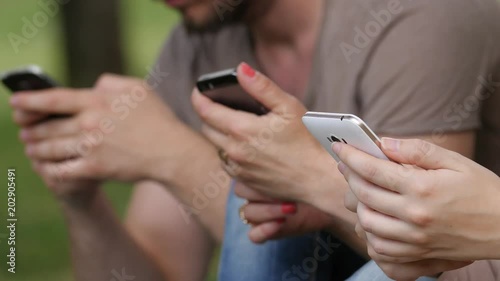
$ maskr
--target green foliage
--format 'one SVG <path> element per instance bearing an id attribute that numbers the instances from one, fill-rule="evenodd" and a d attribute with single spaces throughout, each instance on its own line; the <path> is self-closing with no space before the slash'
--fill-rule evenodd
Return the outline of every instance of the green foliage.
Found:
<path id="1" fill-rule="evenodd" d="M 42 280 L 61 281 L 72 280 L 67 234 L 62 216 L 56 202 L 37 175 L 33 172 L 29 163 L 24 155 L 23 148 L 17 137 L 18 129 L 11 122 L 11 112 L 8 106 L 8 92 L 0 86 L 0 181 L 3 187 L 0 191 L 0 261 L 1 265 L 0 280 L 14 280 L 21 281 Z M 8 37 L 13 34 L 22 35 L 23 19 L 33 20 L 33 16 L 41 10 L 36 1 L 22 1 L 0 0 L 0 72 L 8 69 L 30 64 L 38 64 L 63 84 L 66 79 L 65 72 L 61 30 L 59 16 L 49 17 L 47 25 L 37 30 L 36 35 L 29 39 L 27 43 L 19 45 L 17 54 Z M 144 78 L 147 72 L 146 68 L 153 63 L 167 35 L 179 18 L 175 12 L 166 8 L 160 1 L 126 0 L 122 2 L 122 36 L 126 65 L 128 74 Z M 17 173 L 17 262 L 15 275 L 6 272 L 7 243 L 1 234 L 6 234 L 7 168 L 15 168 Z M 131 190 L 131 186 L 115 183 L 107 184 L 106 190 L 119 213 L 123 215 Z M 213 271 L 209 280 L 215 280 Z"/>

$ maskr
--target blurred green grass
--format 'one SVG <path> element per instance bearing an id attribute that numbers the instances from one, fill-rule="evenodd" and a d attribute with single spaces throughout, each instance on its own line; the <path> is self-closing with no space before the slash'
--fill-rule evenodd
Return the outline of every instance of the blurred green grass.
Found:
<path id="1" fill-rule="evenodd" d="M 24 155 L 22 146 L 18 140 L 18 130 L 11 122 L 11 111 L 7 105 L 9 93 L 0 86 L 0 175 L 5 175 L 0 180 L 4 187 L 4 191 L 0 190 L 0 259 L 1 265 L 0 280 L 14 280 L 18 281 L 45 280 L 57 281 L 72 280 L 67 234 L 62 216 L 56 203 L 37 175 L 33 173 L 29 163 Z M 20 35 L 24 17 L 31 19 L 40 9 L 36 1 L 22 1 L 0 0 L 0 71 L 28 64 L 38 64 L 63 84 L 66 79 L 62 46 L 62 37 L 59 18 L 51 18 L 47 26 L 40 29 L 34 38 L 19 47 L 19 53 L 16 54 L 8 38 L 10 31 Z M 179 18 L 175 12 L 164 7 L 163 2 L 140 0 L 123 0 L 121 9 L 122 43 L 124 50 L 127 74 L 142 77 L 146 76 L 146 68 L 153 63 L 166 37 Z M 6 272 L 7 252 L 6 240 L 2 238 L 2 234 L 8 234 L 5 227 L 6 219 L 7 185 L 6 176 L 8 168 L 15 168 L 17 172 L 17 250 L 16 275 Z M 131 190 L 131 186 L 115 183 L 106 185 L 106 190 L 120 215 L 124 213 Z M 208 280 L 215 280 L 215 272 L 212 271 Z"/>

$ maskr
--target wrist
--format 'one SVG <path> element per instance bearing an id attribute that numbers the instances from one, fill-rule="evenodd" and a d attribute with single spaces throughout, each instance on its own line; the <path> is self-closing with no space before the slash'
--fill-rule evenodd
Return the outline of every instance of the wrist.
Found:
<path id="1" fill-rule="evenodd" d="M 64 211 L 88 211 L 94 203 L 99 197 L 104 196 L 100 187 L 100 183 L 96 182 L 87 182 L 79 184 L 78 188 L 76 188 L 72 191 L 63 193 L 56 195 L 57 200 L 58 198 L 59 203 Z"/>
<path id="2" fill-rule="evenodd" d="M 203 163 L 207 153 L 207 148 L 213 151 L 213 146 L 211 145 L 197 133 L 182 123 L 180 122 L 173 127 L 170 127 L 165 138 L 172 138 L 172 132 L 175 132 L 176 140 L 175 144 L 168 143 L 159 148 L 156 154 L 149 163 L 145 167 L 145 180 L 150 180 L 158 182 L 168 186 L 174 186 L 184 182 L 187 177 L 192 177 L 195 167 Z"/>
<path id="3" fill-rule="evenodd" d="M 323 151 L 315 158 L 316 167 L 310 170 L 315 171 L 314 175 L 314 179 L 310 180 L 307 186 L 311 186 L 304 198 L 305 203 L 312 205 L 330 214 L 336 213 L 340 209 L 345 209 L 344 204 L 344 197 L 348 187 L 343 176 L 340 173 L 337 168 L 337 164 L 331 156 Z"/>

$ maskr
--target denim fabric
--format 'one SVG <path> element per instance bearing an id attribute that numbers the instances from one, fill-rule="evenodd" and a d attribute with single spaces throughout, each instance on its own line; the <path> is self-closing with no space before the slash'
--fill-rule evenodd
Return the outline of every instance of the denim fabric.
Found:
<path id="1" fill-rule="evenodd" d="M 353 275 L 353 276 L 346 280 L 349 281 L 392 281 L 392 279 L 388 278 L 383 272 L 377 265 L 374 261 L 370 261 Z M 416 280 L 419 281 L 434 281 L 438 279 L 427 277 L 422 277 Z"/>
<path id="2" fill-rule="evenodd" d="M 350 276 L 354 271 L 340 273 L 334 265 L 336 259 L 340 259 L 349 264 L 359 264 L 358 269 L 361 265 L 358 257 L 351 254 L 345 254 L 347 248 L 341 245 L 332 235 L 321 232 L 314 233 L 307 235 L 273 241 L 260 245 L 256 245 L 249 240 L 247 234 L 250 228 L 240 220 L 238 212 L 239 207 L 244 204 L 244 200 L 237 198 L 231 188 L 227 204 L 226 222 L 224 239 L 219 267 L 219 281 L 272 281 L 276 280 L 287 281 L 300 281 L 304 280 L 319 281 L 345 280 L 346 276 Z M 349 256 L 354 258 L 354 262 L 349 262 Z M 337 279 L 340 275 L 344 275 L 343 279 Z"/>

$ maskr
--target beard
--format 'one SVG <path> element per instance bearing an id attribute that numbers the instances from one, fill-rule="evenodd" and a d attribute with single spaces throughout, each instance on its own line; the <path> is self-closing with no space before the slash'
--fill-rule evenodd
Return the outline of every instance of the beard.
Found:
<path id="1" fill-rule="evenodd" d="M 222 27 L 238 24 L 244 22 L 249 10 L 249 3 L 253 0 L 240 0 L 240 2 L 234 6 L 230 5 L 229 2 L 236 2 L 233 0 L 214 0 L 212 7 L 214 12 L 202 21 L 197 21 L 184 16 L 183 23 L 189 33 L 195 33 L 214 32 L 219 31 Z"/>

